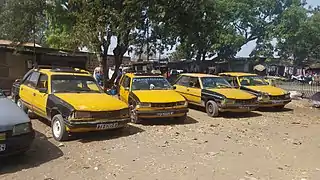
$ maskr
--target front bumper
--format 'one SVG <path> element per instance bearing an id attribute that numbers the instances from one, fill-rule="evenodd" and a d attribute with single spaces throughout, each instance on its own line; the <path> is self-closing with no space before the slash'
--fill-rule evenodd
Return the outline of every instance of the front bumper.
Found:
<path id="1" fill-rule="evenodd" d="M 127 118 L 115 119 L 109 120 L 111 119 L 106 120 L 100 119 L 102 120 L 69 120 L 65 120 L 65 123 L 67 127 L 67 131 L 70 132 L 81 132 L 98 131 L 115 129 L 125 127 L 130 121 L 130 117 L 125 117 Z"/>
<path id="2" fill-rule="evenodd" d="M 17 136 L 12 136 L 8 137 L 4 140 L 1 140 L 0 143 L 0 157 L 4 157 L 13 155 L 21 153 L 27 151 L 30 147 L 35 137 L 35 133 L 34 131 L 30 132 L 30 133 Z"/>
<path id="3" fill-rule="evenodd" d="M 287 104 L 291 102 L 293 100 L 289 99 L 285 99 L 287 100 L 277 100 L 263 101 L 259 102 L 259 107 L 269 107 L 282 106 Z"/>
<path id="4" fill-rule="evenodd" d="M 159 118 L 176 117 L 180 117 L 186 115 L 188 112 L 189 111 L 187 107 L 185 108 L 174 109 L 156 110 L 139 110 L 139 108 L 136 112 L 138 117 L 141 118 Z"/>
<path id="5" fill-rule="evenodd" d="M 232 105 L 222 105 L 219 107 L 219 111 L 222 112 L 249 112 L 254 110 L 258 108 L 258 104 L 234 104 Z"/>

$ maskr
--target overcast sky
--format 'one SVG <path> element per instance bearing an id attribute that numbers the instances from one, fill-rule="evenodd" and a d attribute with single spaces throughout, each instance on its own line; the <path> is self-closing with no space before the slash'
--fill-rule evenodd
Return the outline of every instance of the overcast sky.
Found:
<path id="1" fill-rule="evenodd" d="M 255 45 L 256 45 L 254 41 L 251 42 L 242 47 L 242 49 L 237 55 L 237 56 L 242 57 L 248 57 L 249 55 L 255 47 Z M 320 6 L 320 0 L 307 0 L 308 5 L 315 6 Z"/>

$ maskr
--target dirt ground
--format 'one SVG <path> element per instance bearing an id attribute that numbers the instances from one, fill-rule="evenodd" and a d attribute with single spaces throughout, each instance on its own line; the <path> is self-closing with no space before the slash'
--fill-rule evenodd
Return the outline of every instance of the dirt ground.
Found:
<path id="1" fill-rule="evenodd" d="M 284 111 L 275 112 L 271 109 L 244 114 L 223 114 L 218 118 L 209 118 L 202 110 L 191 109 L 186 124 L 173 124 L 167 123 L 163 120 L 152 121 L 142 125 L 132 125 L 120 132 L 115 131 L 82 135 L 78 135 L 70 142 L 58 143 L 52 138 L 50 128 L 44 123 L 37 120 L 33 120 L 34 127 L 37 131 L 37 137 L 30 151 L 24 156 L 1 160 L 0 175 L 1 180 L 80 180 L 125 179 L 136 180 L 197 180 L 205 180 L 209 179 L 220 180 L 253 180 L 257 179 L 266 180 L 272 179 L 277 180 L 299 180 L 320 179 L 320 110 L 309 108 L 306 101 L 293 101 Z"/>

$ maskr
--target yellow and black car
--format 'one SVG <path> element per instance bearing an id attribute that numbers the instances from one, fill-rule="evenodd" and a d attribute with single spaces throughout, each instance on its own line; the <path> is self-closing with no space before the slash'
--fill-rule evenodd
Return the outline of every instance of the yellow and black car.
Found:
<path id="1" fill-rule="evenodd" d="M 129 110 L 126 104 L 119 100 L 104 93 L 100 88 L 90 73 L 83 70 L 72 68 L 48 68 L 46 69 L 34 69 L 28 72 L 23 79 L 19 82 L 19 86 L 15 86 L 19 89 L 19 92 L 13 95 L 13 98 L 22 109 L 26 112 L 30 111 L 38 116 L 45 118 L 51 121 L 51 125 L 53 136 L 56 140 L 60 141 L 67 140 L 69 133 L 76 132 L 101 131 L 101 130 L 114 129 L 125 127 L 129 121 L 130 123 Z"/>
<path id="2" fill-rule="evenodd" d="M 126 102 L 129 106 L 131 114 L 131 121 L 134 123 L 140 123 L 143 119 L 158 118 L 174 118 L 182 123 L 186 119 L 188 110 L 186 100 L 179 93 L 175 92 L 173 88 L 167 80 L 162 76 L 149 73 L 127 73 L 122 76 L 119 85 L 119 97 L 122 101 Z"/>
<path id="3" fill-rule="evenodd" d="M 224 73 L 218 74 L 223 77 L 235 87 L 240 88 L 238 89 L 244 90 L 258 97 L 259 105 L 259 107 L 269 107 L 284 108 L 285 105 L 291 102 L 290 93 L 280 88 L 270 85 L 268 81 L 262 77 L 255 74 L 246 73 L 232 72 L 228 72 Z"/>
<path id="4" fill-rule="evenodd" d="M 208 115 L 212 117 L 218 116 L 219 112 L 248 112 L 254 110 L 257 106 L 257 97 L 251 94 L 241 90 L 232 88 L 230 84 L 224 79 L 218 76 L 206 74 L 187 73 L 189 74 L 181 74 L 175 83 L 174 87 L 175 87 L 177 92 L 178 92 L 186 98 L 190 104 L 192 104 L 205 107 Z"/>

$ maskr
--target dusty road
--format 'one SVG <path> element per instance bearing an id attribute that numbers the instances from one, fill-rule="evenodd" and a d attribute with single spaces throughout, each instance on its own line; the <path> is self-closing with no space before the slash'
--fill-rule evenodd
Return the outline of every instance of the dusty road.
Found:
<path id="1" fill-rule="evenodd" d="M 61 144 L 54 141 L 51 135 L 49 127 L 43 123 L 36 120 L 32 121 L 38 133 L 31 151 L 22 157 L 9 160 L 1 161 L 0 180 L 27 180 L 31 179 L 42 180 L 80 180 L 84 179 L 100 180 L 105 179 L 158 180 L 205 180 L 209 179 L 222 180 L 245 180 L 264 179 L 285 180 L 320 179 L 320 111 L 306 106 L 304 101 L 292 102 L 284 112 L 258 111 L 238 117 L 240 114 L 225 114 L 218 118 L 209 118 L 205 113 L 198 110 L 190 110 L 188 122 L 184 124 L 162 124 L 156 121 L 143 125 L 132 125 L 120 133 L 116 132 L 97 133 L 75 137 L 75 140 Z"/>

